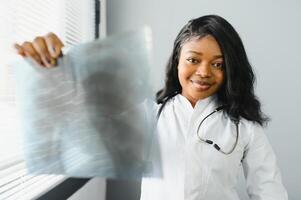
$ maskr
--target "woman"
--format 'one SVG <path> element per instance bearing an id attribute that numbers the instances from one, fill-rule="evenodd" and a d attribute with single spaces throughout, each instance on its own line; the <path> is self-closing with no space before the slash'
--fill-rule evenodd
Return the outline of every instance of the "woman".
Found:
<path id="1" fill-rule="evenodd" d="M 235 189 L 241 164 L 246 178 L 248 192 L 250 199 L 275 200 L 288 199 L 286 191 L 282 183 L 280 172 L 277 166 L 275 155 L 264 133 L 262 126 L 268 121 L 261 111 L 260 104 L 254 94 L 254 75 L 241 40 L 234 28 L 224 19 L 215 15 L 208 15 L 189 21 L 182 29 L 175 40 L 172 54 L 168 62 L 165 87 L 157 93 L 158 113 L 158 123 L 157 127 L 162 161 L 163 179 L 143 178 L 141 200 L 155 200 L 182 199 L 197 200 L 201 199 L 216 200 L 234 200 L 239 198 Z M 36 38 L 33 43 L 28 42 L 21 45 L 16 45 L 19 54 L 32 58 L 38 63 L 46 67 L 53 67 L 63 45 L 53 33 L 47 36 Z"/>

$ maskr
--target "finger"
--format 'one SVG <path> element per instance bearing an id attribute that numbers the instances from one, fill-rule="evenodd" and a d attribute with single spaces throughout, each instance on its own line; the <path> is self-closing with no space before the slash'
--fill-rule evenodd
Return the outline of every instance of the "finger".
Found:
<path id="1" fill-rule="evenodd" d="M 32 43 L 28 42 L 24 42 L 22 45 L 22 48 L 24 52 L 25 56 L 31 59 L 37 63 L 38 64 L 42 66 L 43 66 L 43 64 L 39 55 L 35 50 L 33 46 L 32 47 Z"/>
<path id="2" fill-rule="evenodd" d="M 52 58 L 48 50 L 47 46 L 43 37 L 36 37 L 32 43 L 35 50 L 39 55 L 43 63 L 46 67 L 51 67 L 55 66 L 56 62 L 56 59 Z"/>
<path id="3" fill-rule="evenodd" d="M 22 46 L 16 43 L 15 42 L 14 47 L 17 51 L 18 54 L 24 57 L 25 55 L 24 48 L 23 50 Z"/>
<path id="4" fill-rule="evenodd" d="M 58 38 L 56 34 L 52 33 L 48 33 L 44 38 L 50 54 L 53 58 L 57 58 L 61 55 L 62 51 L 62 48 L 64 45 L 60 39 Z"/>

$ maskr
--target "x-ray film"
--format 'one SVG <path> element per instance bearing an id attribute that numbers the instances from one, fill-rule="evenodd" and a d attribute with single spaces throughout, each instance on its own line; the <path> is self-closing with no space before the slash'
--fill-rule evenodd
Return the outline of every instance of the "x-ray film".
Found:
<path id="1" fill-rule="evenodd" d="M 153 163 L 149 158 L 152 144 L 156 140 L 155 127 L 155 114 L 153 110 L 153 93 L 150 83 L 150 68 L 151 34 L 149 28 L 138 31 L 126 33 L 72 47 L 68 53 L 58 60 L 58 67 L 49 69 L 38 66 L 28 60 L 23 60 L 14 64 L 16 75 L 18 102 L 21 115 L 23 139 L 26 164 L 29 172 L 33 174 L 62 174 L 77 177 L 136 178 L 143 176 L 159 176 L 160 172 L 150 172 L 154 168 Z"/>

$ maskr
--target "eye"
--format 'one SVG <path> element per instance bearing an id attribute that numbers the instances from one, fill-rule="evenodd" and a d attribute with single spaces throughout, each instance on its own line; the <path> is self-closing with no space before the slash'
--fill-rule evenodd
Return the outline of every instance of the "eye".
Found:
<path id="1" fill-rule="evenodd" d="M 223 68 L 223 63 L 221 62 L 214 62 L 216 63 L 212 63 L 212 65 L 214 68 L 221 69 Z"/>
<path id="2" fill-rule="evenodd" d="M 199 63 L 199 60 L 198 60 L 194 58 L 187 58 L 189 59 L 185 59 L 190 63 L 195 64 Z"/>

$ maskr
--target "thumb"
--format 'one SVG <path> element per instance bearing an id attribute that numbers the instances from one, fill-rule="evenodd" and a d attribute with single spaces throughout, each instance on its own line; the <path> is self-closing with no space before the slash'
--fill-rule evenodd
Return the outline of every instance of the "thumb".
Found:
<path id="1" fill-rule="evenodd" d="M 15 42 L 14 47 L 17 51 L 18 54 L 24 57 L 25 56 L 25 52 L 23 48 L 23 47 L 16 43 Z"/>

